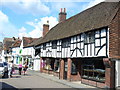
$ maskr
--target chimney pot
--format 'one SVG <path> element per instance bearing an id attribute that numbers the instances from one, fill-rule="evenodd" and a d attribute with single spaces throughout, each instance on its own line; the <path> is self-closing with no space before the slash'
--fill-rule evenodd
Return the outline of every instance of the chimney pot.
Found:
<path id="1" fill-rule="evenodd" d="M 63 12 L 61 7 L 61 12 L 59 14 L 59 23 L 65 21 L 66 19 L 66 14 L 67 16 L 66 11 L 65 7 Z"/>
<path id="2" fill-rule="evenodd" d="M 62 14 L 62 7 L 60 11 Z"/>
<path id="3" fill-rule="evenodd" d="M 66 8 L 64 8 L 64 13 L 66 13 Z"/>

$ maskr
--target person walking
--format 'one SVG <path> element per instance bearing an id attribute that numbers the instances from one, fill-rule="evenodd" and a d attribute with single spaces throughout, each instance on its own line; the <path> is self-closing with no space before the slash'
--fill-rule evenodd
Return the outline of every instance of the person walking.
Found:
<path id="1" fill-rule="evenodd" d="M 26 63 L 24 67 L 23 66 L 24 75 L 25 75 L 28 67 Z"/>
<path id="2" fill-rule="evenodd" d="M 22 64 L 19 64 L 19 75 L 21 75 L 22 71 Z"/>
<path id="3" fill-rule="evenodd" d="M 13 70 L 14 64 L 13 66 L 13 61 L 9 61 L 11 62 L 8 64 L 8 74 L 9 78 L 12 77 Z"/>

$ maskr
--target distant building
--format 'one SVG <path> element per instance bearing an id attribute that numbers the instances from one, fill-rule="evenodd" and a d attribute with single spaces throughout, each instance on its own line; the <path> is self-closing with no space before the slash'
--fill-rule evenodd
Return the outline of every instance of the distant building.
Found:
<path id="1" fill-rule="evenodd" d="M 2 42 L 0 42 L 0 61 L 2 61 L 2 54 L 3 46 Z"/>
<path id="2" fill-rule="evenodd" d="M 3 49 L 2 56 L 4 57 L 4 61 L 8 62 L 11 61 L 12 61 L 11 53 L 12 53 L 11 49 L 12 43 L 13 45 L 16 41 L 16 40 L 20 39 L 18 38 L 12 37 L 14 38 L 4 38 L 3 43 Z"/>
<path id="3" fill-rule="evenodd" d="M 23 64 L 27 63 L 29 65 L 29 69 L 31 66 L 31 69 L 33 69 L 33 65 L 34 61 L 35 53 L 34 45 L 33 45 L 36 40 L 38 40 L 38 38 L 24 37 L 23 36 L 22 42 L 20 47 L 22 47 L 22 53 L 21 54 L 23 62 L 22 61 Z"/>
<path id="4" fill-rule="evenodd" d="M 3 47 L 3 43 L 1 41 L 0 43 L 0 56 L 2 53 Z"/>
<path id="5" fill-rule="evenodd" d="M 13 63 L 17 65 L 20 63 L 20 58 L 21 60 L 20 53 L 20 47 L 22 40 L 18 39 L 20 40 L 16 40 L 16 42 L 12 44 L 11 49 L 11 56 L 13 60 Z"/>

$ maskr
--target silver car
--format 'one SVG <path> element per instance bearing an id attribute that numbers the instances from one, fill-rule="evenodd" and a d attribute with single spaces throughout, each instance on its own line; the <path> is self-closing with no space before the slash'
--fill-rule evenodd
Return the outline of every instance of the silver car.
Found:
<path id="1" fill-rule="evenodd" d="M 3 77 L 4 75 L 4 65 L 1 61 L 0 63 L 0 77 Z"/>
<path id="2" fill-rule="evenodd" d="M 7 63 L 4 62 L 0 62 L 0 77 L 7 77 L 8 75 L 8 70 Z"/>

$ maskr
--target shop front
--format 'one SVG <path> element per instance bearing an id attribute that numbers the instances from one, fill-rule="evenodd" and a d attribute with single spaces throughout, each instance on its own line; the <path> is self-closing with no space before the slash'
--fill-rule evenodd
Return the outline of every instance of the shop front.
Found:
<path id="1" fill-rule="evenodd" d="M 59 76 L 59 72 L 60 66 L 59 67 L 60 63 L 59 65 L 59 59 L 49 58 L 42 58 L 41 61 L 41 66 L 40 71 L 44 73 L 53 74 L 51 75 Z"/>
<path id="2" fill-rule="evenodd" d="M 114 88 L 114 82 L 115 84 L 114 77 L 114 61 L 110 60 L 112 59 L 106 58 L 97 58 L 93 57 L 95 58 L 77 58 L 61 59 L 60 62 L 60 79 L 64 79 L 70 81 L 82 81 L 80 82 L 88 85 L 91 85 L 96 87 L 105 88 Z"/>
<path id="3" fill-rule="evenodd" d="M 84 58 L 83 60 L 82 58 L 82 62 L 81 69 L 82 67 L 81 74 L 82 72 L 81 79 L 82 77 L 81 82 L 82 83 L 95 86 L 98 87 L 102 87 L 100 86 L 105 87 L 105 66 L 103 60 L 103 58 Z"/>

